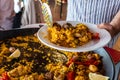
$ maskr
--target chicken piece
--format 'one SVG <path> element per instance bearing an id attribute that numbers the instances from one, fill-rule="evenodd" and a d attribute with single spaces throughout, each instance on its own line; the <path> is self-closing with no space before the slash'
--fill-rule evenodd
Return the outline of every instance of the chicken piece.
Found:
<path id="1" fill-rule="evenodd" d="M 45 75 L 45 79 L 49 80 L 53 80 L 53 73 L 51 72 L 47 72 Z"/>
<path id="2" fill-rule="evenodd" d="M 94 65 L 89 65 L 89 70 L 93 72 L 97 72 L 98 70 L 98 68 Z"/>
<path id="3" fill-rule="evenodd" d="M 10 46 L 9 51 L 12 53 L 16 50 L 15 47 L 11 47 Z"/>
<path id="4" fill-rule="evenodd" d="M 59 71 L 55 71 L 53 80 L 64 80 L 65 78 L 65 73 L 60 73 Z"/>

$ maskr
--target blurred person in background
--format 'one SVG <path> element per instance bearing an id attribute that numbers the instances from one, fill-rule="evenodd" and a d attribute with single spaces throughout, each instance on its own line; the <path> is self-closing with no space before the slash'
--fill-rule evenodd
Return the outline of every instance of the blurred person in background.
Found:
<path id="1" fill-rule="evenodd" d="M 118 38 L 119 34 L 118 34 L 120 31 L 120 0 L 67 0 L 67 16 L 66 20 L 69 21 L 78 21 L 92 23 L 98 25 L 99 28 L 104 28 L 109 31 L 112 37 L 112 39 L 109 43 L 108 46 L 112 48 L 114 44 Z"/>
<path id="2" fill-rule="evenodd" d="M 36 16 L 35 5 L 35 1 L 37 0 L 23 0 L 24 5 L 24 9 L 21 20 L 21 27 L 23 27 L 30 24 L 35 24 L 36 22 Z"/>
<path id="3" fill-rule="evenodd" d="M 21 24 L 22 26 L 21 20 L 24 9 L 23 2 L 23 0 L 14 0 L 14 10 L 16 14 L 15 14 L 13 22 L 13 28 L 20 28 Z"/>
<path id="4" fill-rule="evenodd" d="M 24 6 L 24 10 L 22 16 L 21 23 L 22 23 L 21 27 L 26 27 L 26 25 L 34 24 L 45 23 L 45 21 L 44 21 L 42 12 L 41 5 L 40 1 L 43 1 L 41 2 L 46 3 L 50 6 L 53 17 L 53 21 L 57 21 L 61 19 L 59 16 L 61 15 L 59 15 L 60 9 L 61 8 L 55 8 L 58 9 L 54 11 L 55 3 L 56 0 L 27 0 L 23 0 Z M 65 19 L 66 15 L 65 17 L 63 16 L 62 16 L 62 19 Z"/>
<path id="5" fill-rule="evenodd" d="M 14 7 L 14 0 L 0 0 L 0 30 L 8 30 L 12 29 L 14 16 L 15 16 Z"/>

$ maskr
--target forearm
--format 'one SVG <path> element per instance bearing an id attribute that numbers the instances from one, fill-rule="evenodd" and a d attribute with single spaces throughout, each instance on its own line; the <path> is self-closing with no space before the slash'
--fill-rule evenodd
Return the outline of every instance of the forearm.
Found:
<path id="1" fill-rule="evenodd" d="M 120 31 L 120 10 L 115 16 L 111 22 L 110 23 L 113 27 L 114 31 L 114 35 L 118 34 Z"/>

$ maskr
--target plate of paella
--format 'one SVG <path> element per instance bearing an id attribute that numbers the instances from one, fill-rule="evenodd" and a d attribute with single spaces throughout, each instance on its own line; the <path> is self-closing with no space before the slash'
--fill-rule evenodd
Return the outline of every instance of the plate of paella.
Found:
<path id="1" fill-rule="evenodd" d="M 38 30 L 37 35 L 38 39 L 44 44 L 55 49 L 66 51 L 75 52 L 83 52 L 88 51 L 95 50 L 108 44 L 108 43 L 111 39 L 111 37 L 108 31 L 104 29 L 101 29 L 97 28 L 97 25 L 89 23 L 80 22 L 76 21 L 57 21 L 59 22 L 54 22 L 52 27 L 47 27 L 46 25 L 42 27 Z"/>

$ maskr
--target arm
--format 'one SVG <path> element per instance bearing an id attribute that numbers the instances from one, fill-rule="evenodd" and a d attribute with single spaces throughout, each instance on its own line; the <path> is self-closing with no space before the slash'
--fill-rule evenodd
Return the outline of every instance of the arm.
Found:
<path id="1" fill-rule="evenodd" d="M 120 32 L 120 11 L 118 11 L 118 12 L 115 16 L 110 23 L 103 23 L 98 25 L 99 28 L 103 28 L 109 31 L 112 37 L 116 35 Z"/>
<path id="2" fill-rule="evenodd" d="M 114 31 L 114 35 L 118 34 L 120 31 L 120 11 L 119 11 L 110 23 L 112 26 Z"/>

